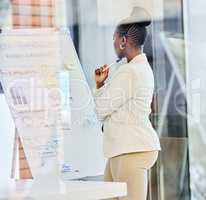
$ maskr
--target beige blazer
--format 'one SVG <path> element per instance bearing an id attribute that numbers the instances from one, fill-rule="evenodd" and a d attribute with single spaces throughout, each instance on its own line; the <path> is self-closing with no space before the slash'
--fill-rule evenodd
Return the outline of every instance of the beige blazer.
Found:
<path id="1" fill-rule="evenodd" d="M 161 150 L 158 136 L 151 124 L 149 118 L 154 87 L 154 79 L 152 71 L 145 54 L 142 54 L 137 56 L 132 60 L 129 63 L 121 65 L 111 80 L 106 83 L 102 88 L 94 90 L 94 98 L 96 106 L 96 111 L 98 118 L 104 125 L 104 136 L 103 147 L 105 156 L 108 158 L 127 153 Z"/>

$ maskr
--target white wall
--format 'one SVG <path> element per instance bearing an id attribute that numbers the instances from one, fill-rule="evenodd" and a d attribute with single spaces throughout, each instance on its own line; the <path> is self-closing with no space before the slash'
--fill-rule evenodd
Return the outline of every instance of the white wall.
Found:
<path id="1" fill-rule="evenodd" d="M 1 94 L 0 97 L 0 185 L 5 184 L 5 182 L 11 175 L 11 168 L 13 152 L 14 136 L 14 126 L 13 121 L 10 114 L 8 107 L 5 100 L 4 95 Z"/>

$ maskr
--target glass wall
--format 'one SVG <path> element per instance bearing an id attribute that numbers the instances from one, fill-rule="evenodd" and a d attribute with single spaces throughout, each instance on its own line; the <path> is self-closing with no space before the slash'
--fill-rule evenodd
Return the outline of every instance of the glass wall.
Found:
<path id="1" fill-rule="evenodd" d="M 206 199 L 205 191 L 206 189 L 206 163 L 204 156 L 206 152 L 205 130 L 206 120 L 205 116 L 206 110 L 205 99 L 205 77 L 206 71 L 204 66 L 206 62 L 204 52 L 205 46 L 205 32 L 204 27 L 205 9 L 206 3 L 202 0 L 198 1 L 188 0 L 95 0 L 48 0 L 38 5 L 45 19 L 45 9 L 41 8 L 45 6 L 45 2 L 56 2 L 52 8 L 55 13 L 55 24 L 50 8 L 46 11 L 49 17 L 47 21 L 44 23 L 44 27 L 51 26 L 69 28 L 87 80 L 91 89 L 95 86 L 94 81 L 94 69 L 104 64 L 109 64 L 114 62 L 116 58 L 113 48 L 113 33 L 118 22 L 123 19 L 129 16 L 132 10 L 136 6 L 143 7 L 148 10 L 152 17 L 152 24 L 148 30 L 149 33 L 144 47 L 144 51 L 147 55 L 149 61 L 155 76 L 155 88 L 150 119 L 160 138 L 162 150 L 160 154 L 158 162 L 149 174 L 150 176 L 148 196 L 148 200 L 202 200 Z M 17 0 L 16 1 L 2 0 L 0 3 L 0 28 L 12 27 L 12 15 L 11 2 L 22 2 Z M 28 14 L 26 9 L 13 9 L 13 12 L 21 11 L 24 15 Z M 119 67 L 118 63 L 111 71 L 110 75 Z M 6 105 L 3 98 L 4 104 L 0 105 L 2 109 Z M 102 176 L 93 178 L 101 180 Z M 2 93 L 1 85 L 0 87 L 0 93 Z M 12 121 L 10 115 L 8 120 Z M 11 142 L 15 138 L 10 138 Z M 30 27 L 33 25 L 26 25 Z"/>
<path id="2" fill-rule="evenodd" d="M 187 67 L 187 77 L 188 99 L 188 131 L 189 139 L 190 161 L 191 185 L 192 200 L 202 200 L 206 199 L 206 161 L 205 157 L 206 153 L 206 142 L 205 138 L 206 122 L 206 86 L 206 80 L 205 76 L 206 72 L 206 66 L 205 68 L 206 58 L 205 53 L 206 43 L 205 34 L 206 36 L 205 19 L 205 11 L 206 3 L 204 0 L 196 1 L 188 0 L 190 1 L 185 1 L 185 29 L 187 44 L 186 43 Z"/>
<path id="3" fill-rule="evenodd" d="M 116 59 L 113 49 L 112 43 L 112 38 L 115 26 L 120 20 L 128 16 L 134 6 L 138 6 L 146 8 L 151 14 L 153 18 L 152 26 L 149 29 L 149 34 L 144 49 L 153 70 L 155 77 L 155 84 L 156 86 L 152 108 L 151 120 L 161 139 L 162 150 L 157 164 L 150 174 L 150 182 L 149 199 L 154 200 L 175 199 L 180 200 L 186 200 L 190 199 L 190 186 L 189 165 L 188 142 L 187 112 L 186 93 L 186 77 L 185 54 L 185 37 L 183 20 L 183 2 L 176 0 L 177 1 L 163 0 L 153 1 L 149 0 L 145 1 L 136 0 L 122 1 L 113 0 L 113 1 L 102 0 L 94 1 L 90 0 L 84 1 L 75 1 L 75 18 L 74 31 L 78 31 L 78 38 L 74 39 L 78 42 L 78 49 L 83 68 L 91 88 L 94 87 L 94 69 L 98 66 L 111 63 Z"/>
<path id="4" fill-rule="evenodd" d="M 150 176 L 157 181 L 151 184 L 151 190 L 150 199 L 156 199 L 160 200 L 167 199 L 174 199 L 183 200 L 190 199 L 190 185 L 189 166 L 187 120 L 186 85 L 185 44 L 183 18 L 183 2 L 179 1 L 173 1 L 163 0 L 161 10 L 158 7 L 156 12 L 161 12 L 161 17 L 153 22 L 152 33 L 152 38 L 153 50 L 151 62 L 155 76 L 156 88 L 153 105 L 152 121 L 160 137 L 161 141 L 162 150 L 160 154 L 159 161 L 152 173 L 157 172 L 156 176 L 153 174 Z M 155 184 L 159 186 L 155 189 L 153 189 Z"/>

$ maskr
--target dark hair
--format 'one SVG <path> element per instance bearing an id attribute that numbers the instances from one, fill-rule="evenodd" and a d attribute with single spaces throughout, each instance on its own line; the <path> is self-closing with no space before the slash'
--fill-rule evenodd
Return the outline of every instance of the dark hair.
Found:
<path id="1" fill-rule="evenodd" d="M 125 36 L 126 37 L 130 40 L 131 44 L 135 46 L 135 47 L 139 47 L 143 45 L 145 41 L 147 34 L 147 28 L 145 28 L 151 24 L 151 20 L 150 16 L 146 11 L 145 9 L 137 7 L 135 7 L 132 12 L 130 17 L 120 22 L 120 23 L 117 27 L 116 32 L 118 32 L 121 36 Z"/>

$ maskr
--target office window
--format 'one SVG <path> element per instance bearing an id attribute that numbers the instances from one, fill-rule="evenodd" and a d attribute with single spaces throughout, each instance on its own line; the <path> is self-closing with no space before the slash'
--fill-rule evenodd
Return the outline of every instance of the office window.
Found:
<path id="1" fill-rule="evenodd" d="M 190 200 L 189 183 L 190 179 L 189 174 L 188 145 L 187 108 L 185 88 L 186 86 L 186 79 L 184 39 L 183 12 L 183 5 L 181 1 L 172 1 L 168 0 L 158 1 L 122 1 L 102 1 L 100 0 L 96 2 L 87 0 L 87 2 L 78 1 L 79 32 L 80 39 L 79 42 L 79 55 L 81 59 L 84 70 L 91 87 L 94 87 L 94 82 L 93 73 L 95 68 L 100 65 L 113 62 L 116 58 L 113 50 L 112 41 L 112 36 L 117 22 L 129 15 L 134 6 L 138 6 L 146 8 L 151 14 L 153 18 L 153 22 L 149 29 L 149 34 L 146 41 L 144 49 L 153 70 L 155 77 L 155 83 L 156 87 L 152 107 L 151 121 L 161 139 L 162 147 L 158 164 L 151 174 L 150 193 L 150 200 L 177 199 L 186 200 Z"/>
<path id="2" fill-rule="evenodd" d="M 153 22 L 152 33 L 153 51 L 153 55 L 151 64 L 155 75 L 156 90 L 155 91 L 153 106 L 152 121 L 161 139 L 162 151 L 160 154 L 159 161 L 157 165 L 157 179 L 159 184 L 154 193 L 150 197 L 151 200 L 156 199 L 160 200 L 165 199 L 177 199 L 186 200 L 190 199 L 190 181 L 189 166 L 188 143 L 187 111 L 187 104 L 186 100 L 187 96 L 186 89 L 186 70 L 185 41 L 183 23 L 183 3 L 180 1 L 172 1 L 164 0 L 162 6 L 162 17 Z"/>

